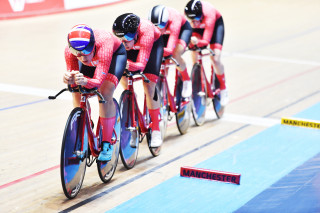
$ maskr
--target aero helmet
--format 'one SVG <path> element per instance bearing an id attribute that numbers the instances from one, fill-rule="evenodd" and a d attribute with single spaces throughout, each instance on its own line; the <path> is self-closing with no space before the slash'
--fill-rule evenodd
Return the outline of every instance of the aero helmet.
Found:
<path id="1" fill-rule="evenodd" d="M 192 0 L 188 2 L 185 8 L 185 14 L 189 19 L 200 20 L 202 16 L 202 2 L 201 4 L 200 0 Z"/>
<path id="2" fill-rule="evenodd" d="M 151 9 L 149 13 L 148 20 L 149 20 L 156 26 L 162 29 L 163 28 L 165 27 L 168 21 L 169 17 L 169 13 L 166 7 L 162 5 L 157 5 Z"/>
<path id="3" fill-rule="evenodd" d="M 113 26 L 113 33 L 118 37 L 126 40 L 129 41 L 133 40 L 136 34 L 138 27 L 140 23 L 140 18 L 136 15 L 132 13 L 126 13 L 122 15 L 121 15 L 114 21 Z"/>
<path id="4" fill-rule="evenodd" d="M 80 24 L 73 27 L 68 34 L 68 43 L 70 52 L 75 56 L 88 55 L 93 51 L 95 44 L 95 40 L 93 31 L 89 26 L 82 24 Z"/>

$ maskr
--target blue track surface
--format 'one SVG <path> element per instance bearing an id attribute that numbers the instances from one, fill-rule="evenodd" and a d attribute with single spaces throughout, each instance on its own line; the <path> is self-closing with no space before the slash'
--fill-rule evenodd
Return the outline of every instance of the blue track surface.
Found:
<path id="1" fill-rule="evenodd" d="M 319 209 L 319 201 L 309 198 L 314 197 L 314 193 L 319 192 L 319 186 L 320 178 L 319 173 L 314 167 L 319 165 L 319 156 L 315 156 L 320 152 L 320 131 L 316 129 L 310 129 L 299 127 L 276 125 L 201 163 L 197 165 L 182 165 L 187 166 L 239 173 L 241 174 L 240 185 L 229 184 L 220 182 L 181 177 L 178 175 L 164 182 L 121 205 L 107 212 L 213 212 L 233 212 L 238 210 L 240 212 L 261 212 L 257 209 L 259 205 L 266 212 L 281 212 L 296 203 L 295 198 L 301 201 L 302 197 L 309 196 L 295 209 L 306 210 L 306 211 Z M 317 120 L 320 120 L 320 103 L 298 114 L 294 117 Z M 268 204 L 265 201 L 272 198 L 269 211 L 267 211 Z M 258 202 L 265 204 L 262 207 Z M 179 174 L 179 168 L 177 168 L 177 174 Z M 304 164 L 307 160 L 311 161 Z M 300 172 L 305 169 L 306 172 Z M 307 205 L 310 207 L 303 207 Z"/>

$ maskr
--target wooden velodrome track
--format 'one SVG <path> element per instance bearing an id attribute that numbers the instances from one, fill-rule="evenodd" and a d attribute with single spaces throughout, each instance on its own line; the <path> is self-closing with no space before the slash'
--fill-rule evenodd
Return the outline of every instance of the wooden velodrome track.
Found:
<path id="1" fill-rule="evenodd" d="M 225 66 L 227 83 L 229 90 L 230 102 L 226 109 L 224 119 L 216 120 L 211 111 L 204 126 L 197 127 L 192 124 L 187 134 L 180 136 L 174 122 L 168 128 L 161 155 L 153 159 L 144 142 L 140 147 L 137 166 L 130 170 L 126 170 L 120 161 L 111 183 L 103 184 L 100 180 L 95 166 L 88 168 L 81 191 L 76 199 L 68 200 L 64 195 L 61 187 L 59 166 L 61 141 L 66 120 L 72 108 L 71 99 L 69 94 L 55 101 L 49 101 L 45 98 L 63 88 L 62 75 L 65 70 L 65 64 L 63 54 L 68 30 L 77 23 L 86 23 L 94 28 L 103 28 L 111 31 L 112 23 L 117 16 L 126 12 L 133 12 L 146 18 L 148 10 L 153 6 L 160 3 L 183 11 L 186 1 L 178 0 L 133 0 L 98 8 L 31 18 L 0 21 L 1 72 L 0 91 L 0 145 L 0 212 L 56 212 L 64 210 L 109 188 L 117 186 L 115 190 L 76 209 L 75 212 L 104 212 L 128 200 L 179 173 L 180 166 L 192 166 L 221 152 L 267 128 L 263 123 L 267 118 L 263 118 L 272 113 L 267 119 L 278 122 L 282 116 L 289 116 L 320 102 L 320 41 L 320 2 L 316 0 L 305 1 L 293 0 L 210 0 L 222 13 L 226 29 L 223 60 Z M 239 127 L 245 122 L 252 125 L 230 136 L 224 137 L 211 145 L 178 159 L 154 172 L 150 172 L 138 179 L 127 184 L 123 183 L 165 162 L 217 138 Z M 117 100 L 123 90 L 119 87 L 116 93 Z M 185 56 L 190 68 L 189 56 L 187 52 Z M 92 105 L 97 108 L 94 100 Z"/>

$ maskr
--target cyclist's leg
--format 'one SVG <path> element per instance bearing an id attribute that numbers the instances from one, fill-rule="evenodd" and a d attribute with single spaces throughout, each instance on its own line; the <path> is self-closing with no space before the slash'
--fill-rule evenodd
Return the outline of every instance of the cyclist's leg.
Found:
<path id="1" fill-rule="evenodd" d="M 113 127 L 115 123 L 116 117 L 116 111 L 115 106 L 113 100 L 113 95 L 116 88 L 122 76 L 125 66 L 127 58 L 125 49 L 122 44 L 118 49 L 113 55 L 109 70 L 105 80 L 99 89 L 106 102 L 99 104 L 99 118 L 102 129 L 103 134 L 102 135 L 102 140 L 103 144 L 102 151 L 99 156 L 97 160 L 106 161 L 112 160 L 111 159 L 113 151 L 113 143 L 111 139 L 113 132 Z"/>
<path id="2" fill-rule="evenodd" d="M 189 44 L 192 33 L 192 28 L 189 22 L 187 20 L 184 25 L 181 27 L 178 44 L 177 44 L 175 49 L 173 53 L 173 57 L 177 60 L 180 65 L 178 68 L 177 66 L 177 68 L 180 73 L 182 77 L 183 83 L 182 96 L 185 97 L 190 97 L 192 92 L 192 87 L 190 77 L 187 70 L 186 64 L 183 58 L 182 59 L 182 54 L 184 53 L 186 48 Z"/>
<path id="3" fill-rule="evenodd" d="M 153 45 L 150 55 L 149 60 L 145 68 L 144 73 L 150 81 L 150 83 L 143 83 L 144 87 L 144 90 L 146 94 L 146 100 L 149 113 L 151 117 L 152 123 L 151 147 L 157 147 L 161 146 L 162 142 L 161 134 L 159 124 L 160 105 L 160 101 L 158 96 L 156 92 L 156 85 L 159 75 L 163 54 L 163 40 L 161 36 Z"/>
<path id="4" fill-rule="evenodd" d="M 80 107 L 80 95 L 81 97 L 80 93 L 72 93 L 73 100 L 73 104 L 74 108 L 76 107 Z"/>
<path id="5" fill-rule="evenodd" d="M 225 81 L 225 75 L 224 66 L 222 62 L 221 61 L 221 55 L 224 37 L 224 23 L 222 17 L 220 17 L 216 22 L 212 38 L 210 44 L 210 48 L 214 50 L 215 56 L 211 56 L 211 62 L 215 69 L 216 75 L 220 84 L 220 88 L 221 90 L 220 94 L 221 98 L 220 102 L 222 106 L 225 106 L 228 102 L 228 96 Z M 213 71 L 213 66 L 212 69 Z"/>

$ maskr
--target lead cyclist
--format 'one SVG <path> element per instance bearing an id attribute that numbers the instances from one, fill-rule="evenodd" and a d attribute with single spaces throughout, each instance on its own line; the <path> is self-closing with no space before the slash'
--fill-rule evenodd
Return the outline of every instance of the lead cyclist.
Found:
<path id="1" fill-rule="evenodd" d="M 67 67 L 67 71 L 64 73 L 63 80 L 64 83 L 74 86 L 81 85 L 88 89 L 97 88 L 104 98 L 106 102 L 104 103 L 99 103 L 99 121 L 102 128 L 102 150 L 98 156 L 98 160 L 103 161 L 110 161 L 113 153 L 113 145 L 111 140 L 116 117 L 116 111 L 113 99 L 114 92 L 121 78 L 125 68 L 127 58 L 125 48 L 119 39 L 113 35 L 113 34 L 103 30 L 93 30 L 88 26 L 84 24 L 78 24 L 71 29 L 68 34 L 68 44 L 65 50 L 65 59 Z M 80 93 L 72 93 L 73 97 L 73 104 L 75 108 L 80 106 Z"/>

